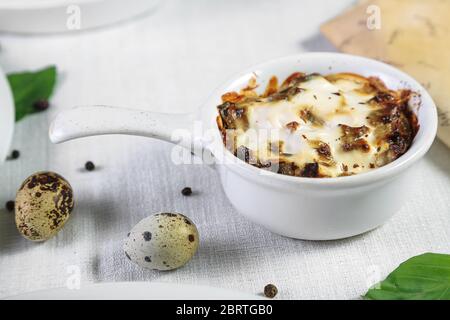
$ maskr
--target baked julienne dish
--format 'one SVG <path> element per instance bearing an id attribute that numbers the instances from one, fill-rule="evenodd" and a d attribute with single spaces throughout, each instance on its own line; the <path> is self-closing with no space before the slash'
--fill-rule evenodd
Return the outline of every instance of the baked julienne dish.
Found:
<path id="1" fill-rule="evenodd" d="M 225 93 L 222 97 L 223 103 L 217 107 L 219 114 L 217 121 L 226 148 L 239 158 L 254 166 L 286 175 L 305 177 L 335 177 L 352 175 L 368 171 L 385 165 L 395 160 L 408 150 L 419 128 L 417 119 L 410 106 L 411 102 L 416 100 L 417 94 L 407 89 L 391 90 L 377 77 L 364 77 L 356 74 L 346 73 L 331 74 L 326 76 L 296 72 L 291 75 L 279 87 L 277 77 L 271 78 L 263 94 L 259 94 L 255 91 L 258 86 L 255 78 L 251 79 L 246 87 L 239 92 Z"/>

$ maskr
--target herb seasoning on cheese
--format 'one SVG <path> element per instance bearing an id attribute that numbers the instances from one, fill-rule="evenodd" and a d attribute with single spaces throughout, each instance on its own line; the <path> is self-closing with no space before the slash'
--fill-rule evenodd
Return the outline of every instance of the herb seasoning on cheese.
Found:
<path id="1" fill-rule="evenodd" d="M 336 177 L 357 174 L 383 166 L 395 160 L 408 150 L 419 127 L 415 114 L 411 111 L 410 104 L 418 94 L 405 89 L 395 91 L 388 89 L 382 81 L 374 77 L 366 78 L 356 74 L 342 73 L 325 76 L 318 74 L 307 75 L 299 72 L 291 75 L 278 88 L 278 79 L 272 76 L 264 93 L 260 95 L 256 93 L 257 84 L 255 79 L 251 80 L 247 87 L 238 92 L 229 92 L 222 96 L 223 103 L 217 107 L 219 114 L 217 121 L 226 148 L 239 158 L 257 167 L 287 175 L 306 177 Z"/>

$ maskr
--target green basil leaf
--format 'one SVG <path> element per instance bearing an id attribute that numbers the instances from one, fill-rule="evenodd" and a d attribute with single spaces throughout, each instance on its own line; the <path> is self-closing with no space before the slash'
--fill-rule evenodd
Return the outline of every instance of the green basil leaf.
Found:
<path id="1" fill-rule="evenodd" d="M 421 255 L 413 257 L 399 265 L 399 267 L 389 274 L 387 278 L 369 290 L 364 297 L 365 299 L 376 300 L 450 300 L 450 255 L 444 254 L 426 253 Z"/>
<path id="2" fill-rule="evenodd" d="M 36 101 L 41 100 L 48 100 L 52 94 L 56 82 L 57 74 L 56 66 L 51 66 L 44 69 L 33 72 L 24 72 L 8 74 L 7 76 L 12 92 L 14 100 L 16 121 L 18 121 L 28 115 L 38 111 L 33 106 Z"/>

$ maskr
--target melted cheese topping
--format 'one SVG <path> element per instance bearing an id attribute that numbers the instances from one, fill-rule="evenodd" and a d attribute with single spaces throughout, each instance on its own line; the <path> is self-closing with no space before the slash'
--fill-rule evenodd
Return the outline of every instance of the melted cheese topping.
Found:
<path id="1" fill-rule="evenodd" d="M 418 129 L 417 117 L 408 110 L 408 103 L 415 94 L 409 90 L 390 91 L 379 79 L 371 77 L 367 78 L 354 74 L 343 73 L 323 76 L 317 74 L 307 75 L 297 72 L 288 77 L 279 89 L 275 76 L 270 80 L 264 94 L 259 95 L 254 91 L 257 86 L 255 78 L 240 93 L 230 92 L 222 96 L 223 104 L 218 106 L 219 115 L 217 121 L 226 147 L 238 157 L 255 166 L 283 174 L 307 177 L 335 177 L 356 174 L 387 164 L 407 151 Z"/>
<path id="2" fill-rule="evenodd" d="M 301 167 L 308 163 L 321 162 L 317 149 L 312 141 L 320 141 L 329 145 L 334 162 L 332 166 L 320 166 L 321 174 L 334 177 L 346 174 L 354 174 L 369 170 L 376 161 L 377 146 L 372 129 L 364 138 L 370 147 L 369 151 L 356 150 L 344 151 L 341 145 L 342 130 L 340 123 L 352 127 L 370 126 L 367 117 L 373 109 L 367 102 L 374 97 L 375 92 L 367 94 L 363 90 L 363 82 L 359 83 L 353 80 L 343 79 L 332 82 L 321 76 L 313 76 L 308 80 L 299 84 L 301 91 L 290 99 L 252 103 L 247 106 L 248 130 L 241 130 L 237 137 L 237 146 L 243 145 L 257 153 L 259 159 L 264 160 L 276 159 L 276 157 L 287 158 Z M 267 145 L 280 143 L 278 141 L 282 142 L 282 156 L 268 150 Z M 301 117 L 302 110 L 306 110 L 319 119 L 320 124 L 308 120 Z M 292 130 L 286 125 L 293 122 L 299 123 L 296 130 Z"/>

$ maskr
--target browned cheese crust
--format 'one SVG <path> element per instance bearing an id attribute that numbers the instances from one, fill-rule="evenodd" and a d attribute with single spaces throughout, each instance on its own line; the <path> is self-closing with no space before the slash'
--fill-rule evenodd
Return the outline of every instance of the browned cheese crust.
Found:
<path id="1" fill-rule="evenodd" d="M 341 165 L 335 162 L 333 153 L 328 143 L 318 140 L 309 140 L 303 136 L 317 153 L 317 157 L 314 161 L 302 164 L 289 160 L 289 155 L 283 152 L 283 140 L 278 144 L 270 144 L 268 149 L 280 155 L 280 159 L 261 160 L 256 153 L 246 146 L 230 143 L 230 139 L 236 142 L 236 129 L 247 130 L 249 126 L 249 120 L 247 116 L 248 106 L 271 101 L 289 100 L 302 92 L 301 84 L 317 74 L 308 75 L 296 71 L 279 85 L 276 77 L 271 78 L 262 94 L 257 94 L 256 90 L 258 86 L 255 79 L 251 80 L 248 85 L 239 92 L 227 92 L 222 97 L 222 103 L 218 107 L 217 125 L 222 135 L 224 146 L 238 158 L 256 167 L 286 175 L 292 176 L 318 178 L 329 176 L 321 172 L 323 168 Z M 419 128 L 417 117 L 410 109 L 409 102 L 414 93 L 409 90 L 389 90 L 380 79 L 373 77 L 363 77 L 359 75 L 348 73 L 341 73 L 324 76 L 329 81 L 337 81 L 341 79 L 353 80 L 364 84 L 360 90 L 363 94 L 370 93 L 373 97 L 366 102 L 374 110 L 367 115 L 367 126 L 352 127 L 343 123 L 339 125 L 341 131 L 340 146 L 342 152 L 354 152 L 369 153 L 374 145 L 377 152 L 374 163 L 370 163 L 370 169 L 383 166 L 397 159 L 408 150 Z M 286 123 L 285 128 L 293 132 L 304 123 L 308 123 L 319 128 L 324 125 L 324 120 L 316 116 L 313 111 L 303 108 L 299 115 L 299 120 Z M 358 163 L 343 164 L 341 176 L 350 175 L 352 170 L 361 167 Z M 371 132 L 375 138 L 375 144 L 368 145 L 367 136 Z"/>

